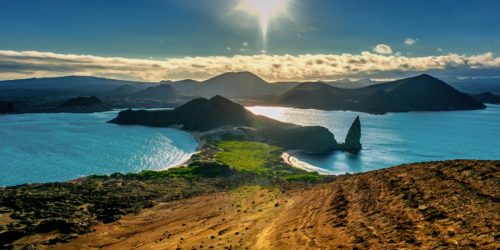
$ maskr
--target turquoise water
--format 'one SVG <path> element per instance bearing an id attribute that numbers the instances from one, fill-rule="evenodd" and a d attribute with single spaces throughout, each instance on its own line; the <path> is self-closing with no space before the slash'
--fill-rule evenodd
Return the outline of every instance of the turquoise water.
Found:
<path id="1" fill-rule="evenodd" d="M 326 169 L 335 174 L 363 172 L 393 166 L 397 164 L 448 159 L 500 159 L 500 105 L 489 105 L 486 110 L 442 112 L 423 112 L 395 113 L 384 115 L 374 115 L 345 111 L 325 111 L 275 107 L 253 107 L 247 108 L 257 114 L 264 115 L 277 120 L 305 125 L 319 125 L 329 128 L 335 135 L 337 141 L 344 141 L 346 133 L 355 117 L 360 115 L 362 126 L 362 140 L 363 148 L 358 155 L 340 152 L 324 155 L 295 155 L 298 159 L 311 165 Z"/>
<path id="2" fill-rule="evenodd" d="M 140 126 L 122 126 L 105 123 L 116 116 L 117 112 L 105 112 L 89 114 L 36 114 L 6 115 L 0 116 L 0 186 L 43 182 L 64 181 L 91 174 L 102 174 L 138 172 L 147 169 L 156 170 L 163 169 L 183 161 L 195 151 L 198 145 L 194 138 L 188 133 L 173 129 L 165 128 L 151 128 Z"/>
<path id="3" fill-rule="evenodd" d="M 147 169 L 156 170 L 163 169 L 183 161 L 195 151 L 198 145 L 194 138 L 188 133 L 168 128 L 151 128 L 140 126 L 122 126 L 104 123 L 117 115 L 115 111 L 90 114 L 29 114 L 0 116 L 0 186 L 42 182 L 63 181 L 86 175 L 137 172 Z M 356 116 L 360 114 L 362 125 L 362 138 L 363 150 L 357 155 L 341 152 L 325 155 L 295 155 L 299 160 L 337 174 L 348 172 L 355 173 L 388 167 L 403 163 L 450 159 L 500 159 L 500 105 L 489 105 L 487 110 L 469 111 L 398 113 L 383 115 L 374 115 L 344 111 L 326 111 L 273 107 L 249 107 L 252 112 L 283 121 L 306 125 L 320 125 L 329 128 L 335 135 L 338 141 L 343 141 L 349 127 Z"/>

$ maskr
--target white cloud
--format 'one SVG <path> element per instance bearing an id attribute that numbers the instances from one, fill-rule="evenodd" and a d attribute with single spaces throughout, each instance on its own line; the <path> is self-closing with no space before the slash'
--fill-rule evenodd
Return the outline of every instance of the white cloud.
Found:
<path id="1" fill-rule="evenodd" d="M 436 73 L 440 75 L 478 77 L 500 75 L 500 57 L 496 57 L 490 52 L 471 56 L 452 54 L 433 56 L 412 57 L 399 55 L 384 55 L 365 51 L 359 54 L 326 54 L 278 55 L 259 54 L 253 55 L 218 56 L 172 58 L 163 60 L 137 59 L 118 57 L 104 57 L 88 55 L 62 54 L 48 52 L 28 51 L 0 51 L 0 79 L 8 79 L 55 76 L 72 75 L 84 75 L 106 77 L 121 79 L 151 81 L 157 81 L 169 79 L 175 80 L 188 78 L 202 80 L 224 72 L 250 71 L 270 81 L 307 81 L 349 78 L 377 78 L 381 79 L 394 78 L 422 73 Z"/>
<path id="2" fill-rule="evenodd" d="M 437 51 L 442 52 L 444 50 L 442 48 L 438 48 Z"/>
<path id="3" fill-rule="evenodd" d="M 246 41 L 242 43 L 242 46 L 247 47 L 249 46 L 249 43 Z"/>
<path id="4" fill-rule="evenodd" d="M 231 47 L 226 47 L 226 50 L 229 51 L 231 50 Z"/>
<path id="5" fill-rule="evenodd" d="M 404 43 L 409 46 L 413 45 L 419 41 L 419 39 L 417 38 L 409 38 L 405 39 Z"/>
<path id="6" fill-rule="evenodd" d="M 377 45 L 373 48 L 374 53 L 375 52 L 381 54 L 392 54 L 392 50 L 391 47 L 385 44 L 379 44 Z"/>

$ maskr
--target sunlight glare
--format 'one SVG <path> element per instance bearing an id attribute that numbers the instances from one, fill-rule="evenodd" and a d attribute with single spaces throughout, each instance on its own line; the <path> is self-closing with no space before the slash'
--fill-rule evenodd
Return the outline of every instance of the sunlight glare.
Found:
<path id="1" fill-rule="evenodd" d="M 287 13 L 287 4 L 288 0 L 240 0 L 240 3 L 237 7 L 237 9 L 243 11 L 252 16 L 254 16 L 258 19 L 264 45 L 266 42 L 269 24 L 272 18 L 274 18 Z"/>

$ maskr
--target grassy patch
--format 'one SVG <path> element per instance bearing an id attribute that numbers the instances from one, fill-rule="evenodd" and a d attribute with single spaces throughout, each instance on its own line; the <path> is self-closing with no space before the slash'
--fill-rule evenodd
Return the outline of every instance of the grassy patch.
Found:
<path id="1" fill-rule="evenodd" d="M 146 170 L 136 175 L 140 178 L 149 179 L 163 178 L 167 177 L 174 178 L 185 178 L 204 177 L 208 178 L 223 177 L 227 177 L 234 174 L 234 170 L 233 170 L 228 166 L 217 162 L 209 161 L 196 161 L 189 165 L 190 166 L 172 168 L 167 170 L 161 171 L 156 171 Z M 133 177 L 133 174 L 129 175 Z"/>
<path id="2" fill-rule="evenodd" d="M 233 169 L 239 172 L 251 173 L 272 178 L 277 178 L 288 181 L 301 182 L 316 182 L 324 177 L 315 172 L 308 172 L 304 170 L 292 167 L 288 165 L 282 160 L 281 156 L 283 149 L 279 147 L 266 144 L 266 143 L 246 141 L 228 140 L 217 142 L 215 145 L 217 149 L 214 153 L 214 160 L 222 164 L 228 165 Z"/>
<path id="3" fill-rule="evenodd" d="M 297 174 L 292 174 L 284 176 L 284 179 L 288 181 L 310 182 L 315 182 L 321 179 L 323 177 L 316 172 L 307 172 L 309 173 Z"/>
<path id="4" fill-rule="evenodd" d="M 216 145 L 220 150 L 215 153 L 214 158 L 217 161 L 228 165 L 237 171 L 257 173 L 258 174 L 269 174 L 272 170 L 270 163 L 279 159 L 282 149 L 278 147 L 258 142 L 240 141 L 222 141 L 216 144 Z"/>

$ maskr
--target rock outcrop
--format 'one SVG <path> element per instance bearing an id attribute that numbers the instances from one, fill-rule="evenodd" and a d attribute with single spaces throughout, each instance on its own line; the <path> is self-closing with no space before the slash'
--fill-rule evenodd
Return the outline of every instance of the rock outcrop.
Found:
<path id="1" fill-rule="evenodd" d="M 357 151 L 361 150 L 362 146 L 360 141 L 361 139 L 361 125 L 359 116 L 358 115 L 352 124 L 347 134 L 344 145 L 345 149 L 345 150 L 352 151 Z"/>

